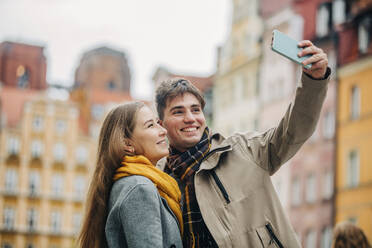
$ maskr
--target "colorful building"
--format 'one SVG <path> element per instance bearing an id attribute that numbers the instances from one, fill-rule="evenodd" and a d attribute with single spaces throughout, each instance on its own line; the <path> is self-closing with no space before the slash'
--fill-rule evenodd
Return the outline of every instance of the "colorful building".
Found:
<path id="1" fill-rule="evenodd" d="M 338 59 L 339 69 L 337 74 L 339 84 L 338 88 L 337 147 L 336 188 L 335 203 L 335 223 L 343 221 L 351 221 L 355 223 L 364 230 L 370 242 L 372 241 L 372 164 L 369 155 L 372 145 L 372 86 L 371 82 L 372 74 L 372 1 L 360 1 L 352 1 L 349 18 L 339 27 L 338 52 Z"/>
<path id="2" fill-rule="evenodd" d="M 259 0 L 231 0 L 233 10 L 231 31 L 226 42 L 219 51 L 217 66 L 218 66 L 215 78 L 215 84 L 213 90 L 213 129 L 225 135 L 229 135 L 237 131 L 253 131 L 258 129 L 258 96 L 259 92 L 258 77 L 260 58 L 262 52 L 261 47 L 263 27 L 261 18 L 259 14 Z"/>

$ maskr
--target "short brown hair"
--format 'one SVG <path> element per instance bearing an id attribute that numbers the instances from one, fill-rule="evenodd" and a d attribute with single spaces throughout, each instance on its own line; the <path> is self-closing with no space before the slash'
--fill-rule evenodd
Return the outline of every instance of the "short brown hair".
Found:
<path id="1" fill-rule="evenodd" d="M 333 243 L 332 247 L 335 248 L 371 248 L 367 238 L 364 233 L 362 229 L 361 229 L 355 225 L 349 222 L 342 222 L 338 224 L 337 224 L 334 230 L 333 237 Z"/>
<path id="2" fill-rule="evenodd" d="M 202 109 L 204 109 L 205 103 L 204 97 L 200 91 L 189 81 L 183 78 L 172 78 L 161 83 L 156 90 L 155 101 L 158 114 L 161 121 L 164 117 L 164 111 L 167 105 L 167 103 L 176 97 L 182 95 L 186 93 L 190 93 L 194 95 L 198 100 L 201 105 Z"/>

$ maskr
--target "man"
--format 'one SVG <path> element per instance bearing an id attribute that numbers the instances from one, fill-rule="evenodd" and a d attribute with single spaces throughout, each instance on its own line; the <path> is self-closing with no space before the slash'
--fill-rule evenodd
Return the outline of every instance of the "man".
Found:
<path id="1" fill-rule="evenodd" d="M 328 65 L 327 55 L 309 41 L 301 41 L 298 46 L 305 48 L 300 52 L 299 57 L 312 54 L 303 64 L 313 64 L 310 70 L 304 68 L 301 83 L 296 90 L 296 97 L 278 126 L 263 133 L 258 134 L 249 132 L 242 134 L 235 134 L 226 138 L 217 133 L 211 133 L 206 125 L 203 110 L 205 102 L 199 91 L 186 80 L 181 79 L 164 82 L 157 88 L 156 95 L 157 109 L 162 126 L 167 129 L 170 146 L 170 155 L 158 163 L 159 167 L 177 179 L 183 195 L 184 247 L 301 247 L 283 210 L 270 179 L 280 166 L 293 156 L 314 131 L 326 93 L 330 72 Z"/>

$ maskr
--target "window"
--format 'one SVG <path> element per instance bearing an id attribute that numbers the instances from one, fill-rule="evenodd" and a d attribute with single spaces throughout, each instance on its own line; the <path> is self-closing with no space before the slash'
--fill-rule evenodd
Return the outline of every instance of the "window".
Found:
<path id="1" fill-rule="evenodd" d="M 324 174 L 323 189 L 323 195 L 324 199 L 330 199 L 332 197 L 333 191 L 333 175 L 332 171 L 328 171 Z"/>
<path id="2" fill-rule="evenodd" d="M 335 130 L 335 116 L 333 112 L 334 111 L 329 111 L 325 114 L 324 118 L 323 129 L 323 134 L 325 138 L 329 139 L 333 138 Z"/>
<path id="3" fill-rule="evenodd" d="M 28 210 L 27 215 L 27 226 L 30 231 L 32 231 L 36 229 L 37 225 L 38 212 L 33 208 L 32 208 Z"/>
<path id="4" fill-rule="evenodd" d="M 314 174 L 310 174 L 307 178 L 306 183 L 306 201 L 309 203 L 314 203 L 316 199 L 316 178 Z"/>
<path id="5" fill-rule="evenodd" d="M 27 88 L 29 83 L 29 70 L 22 65 L 19 65 L 17 68 L 16 72 L 17 82 L 17 86 L 20 88 Z"/>
<path id="6" fill-rule="evenodd" d="M 75 193 L 75 197 L 78 199 L 82 199 L 84 197 L 85 185 L 85 178 L 83 176 L 79 176 L 75 178 L 74 189 Z"/>
<path id="7" fill-rule="evenodd" d="M 4 209 L 3 218 L 4 228 L 8 230 L 12 230 L 14 228 L 15 216 L 15 212 L 13 208 L 9 207 L 5 207 Z"/>
<path id="8" fill-rule="evenodd" d="M 359 155 L 357 151 L 353 150 L 354 151 L 349 152 L 348 158 L 347 173 L 347 186 L 350 187 L 354 187 L 358 186 L 359 180 Z"/>
<path id="9" fill-rule="evenodd" d="M 29 191 L 30 195 L 37 195 L 39 193 L 40 183 L 40 177 L 39 172 L 35 171 L 31 171 L 31 173 L 29 175 Z"/>
<path id="10" fill-rule="evenodd" d="M 52 194 L 57 197 L 62 195 L 63 191 L 63 176 L 60 174 L 54 174 L 52 178 Z"/>
<path id="11" fill-rule="evenodd" d="M 243 84 L 243 78 L 239 75 L 237 75 L 234 79 L 233 83 L 234 91 L 234 97 L 235 102 L 240 102 L 242 100 L 243 96 L 244 85 Z"/>
<path id="12" fill-rule="evenodd" d="M 17 188 L 18 180 L 18 173 L 16 169 L 9 169 L 6 171 L 5 180 L 5 191 L 9 193 L 15 193 Z"/>
<path id="13" fill-rule="evenodd" d="M 61 230 L 61 213 L 59 211 L 55 211 L 51 213 L 51 231 L 54 233 L 59 233 Z"/>
<path id="14" fill-rule="evenodd" d="M 325 227 L 322 231 L 321 242 L 321 246 L 319 247 L 324 248 L 329 248 L 331 247 L 332 239 L 332 227 L 329 226 Z"/>
<path id="15" fill-rule="evenodd" d="M 297 206 L 300 205 L 301 201 L 301 187 L 300 180 L 298 178 L 294 178 L 293 182 L 292 183 L 292 204 L 293 206 Z"/>
<path id="16" fill-rule="evenodd" d="M 33 118 L 32 125 L 33 129 L 35 132 L 39 132 L 42 131 L 43 127 L 43 118 L 40 116 L 36 116 Z"/>
<path id="17" fill-rule="evenodd" d="M 316 33 L 318 37 L 322 37 L 327 36 L 330 30 L 331 13 L 330 12 L 330 4 L 325 3 L 327 4 L 322 4 L 318 9 L 316 23 Z"/>
<path id="18" fill-rule="evenodd" d="M 116 86 L 114 82 L 115 81 L 109 81 L 107 84 L 107 89 L 111 91 L 115 90 Z"/>
<path id="19" fill-rule="evenodd" d="M 334 25 L 341 24 L 346 20 L 346 12 L 347 10 L 345 0 L 336 0 L 333 2 L 332 17 Z"/>
<path id="20" fill-rule="evenodd" d="M 62 143 L 58 143 L 54 145 L 54 147 L 53 152 L 55 161 L 59 162 L 63 161 L 66 155 L 66 149 L 64 144 Z"/>
<path id="21" fill-rule="evenodd" d="M 61 135 L 65 133 L 66 129 L 66 121 L 64 120 L 58 119 L 60 120 L 57 120 L 55 124 L 56 132 L 57 135 Z"/>
<path id="22" fill-rule="evenodd" d="M 73 227 L 74 233 L 78 233 L 80 229 L 82 220 L 82 214 L 78 213 L 75 213 L 73 216 Z"/>
<path id="23" fill-rule="evenodd" d="M 370 17 L 364 17 L 360 23 L 359 22 L 358 31 L 358 38 L 359 52 L 362 53 L 367 53 L 368 51 L 369 45 L 371 41 L 371 35 L 370 37 L 372 30 L 372 18 Z"/>
<path id="24" fill-rule="evenodd" d="M 8 143 L 7 149 L 8 147 L 8 154 L 10 155 L 14 155 L 19 153 L 20 143 L 18 138 L 16 137 L 9 137 L 8 140 L 7 145 Z"/>
<path id="25" fill-rule="evenodd" d="M 83 145 L 79 145 L 76 150 L 75 156 L 76 156 L 77 163 L 79 164 L 83 164 L 87 162 L 88 158 L 88 152 L 87 148 Z"/>
<path id="26" fill-rule="evenodd" d="M 12 248 L 12 245 L 8 243 L 3 243 L 2 246 L 2 248 Z"/>
<path id="27" fill-rule="evenodd" d="M 94 104 L 92 107 L 92 115 L 95 120 L 101 120 L 99 119 L 103 118 L 104 112 L 104 108 L 103 106 L 98 104 Z"/>
<path id="28" fill-rule="evenodd" d="M 43 150 L 43 145 L 41 141 L 39 140 L 34 140 L 33 142 L 32 140 L 31 147 L 31 154 L 32 158 L 40 158 Z"/>
<path id="29" fill-rule="evenodd" d="M 305 247 L 308 248 L 315 248 L 316 246 L 316 231 L 312 230 L 309 230 L 307 234 L 305 240 Z"/>
<path id="30" fill-rule="evenodd" d="M 360 103 L 361 99 L 360 98 L 360 90 L 358 86 L 354 86 L 352 89 L 351 96 L 351 119 L 355 119 L 359 118 L 360 114 Z"/>

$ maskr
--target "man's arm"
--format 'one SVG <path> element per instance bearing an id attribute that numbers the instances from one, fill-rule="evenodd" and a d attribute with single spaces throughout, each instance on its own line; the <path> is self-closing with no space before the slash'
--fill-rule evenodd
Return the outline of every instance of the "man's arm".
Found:
<path id="1" fill-rule="evenodd" d="M 243 136 L 247 145 L 248 152 L 252 155 L 257 164 L 269 171 L 271 175 L 277 171 L 281 165 L 291 158 L 300 148 L 307 139 L 311 136 L 315 129 L 318 121 L 322 105 L 325 99 L 330 72 L 328 65 L 327 55 L 320 49 L 316 47 L 309 41 L 302 41 L 298 45 L 304 48 L 299 56 L 304 56 L 308 54 L 314 54 L 302 63 L 305 65 L 312 63 L 312 67 L 308 69 L 303 68 L 303 72 L 300 85 L 297 87 L 295 100 L 290 105 L 285 115 L 276 128 L 271 129 L 260 135 L 252 137 L 247 137 Z"/>

